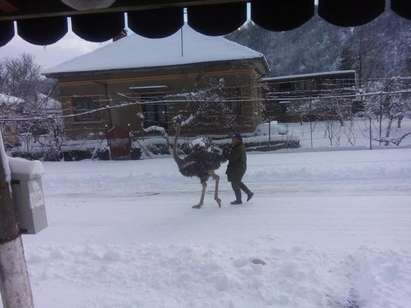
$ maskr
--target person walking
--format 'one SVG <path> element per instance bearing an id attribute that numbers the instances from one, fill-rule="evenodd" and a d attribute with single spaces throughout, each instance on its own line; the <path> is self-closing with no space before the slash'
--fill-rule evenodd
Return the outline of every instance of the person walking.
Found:
<path id="1" fill-rule="evenodd" d="M 241 190 L 247 194 L 247 202 L 252 198 L 254 194 L 242 181 L 242 179 L 246 171 L 247 167 L 247 157 L 241 134 L 237 133 L 232 136 L 232 140 L 231 151 L 228 157 L 228 161 L 229 161 L 226 173 L 228 178 L 228 181 L 231 182 L 232 188 L 235 194 L 236 200 L 230 203 L 234 205 L 242 204 L 242 197 Z"/>

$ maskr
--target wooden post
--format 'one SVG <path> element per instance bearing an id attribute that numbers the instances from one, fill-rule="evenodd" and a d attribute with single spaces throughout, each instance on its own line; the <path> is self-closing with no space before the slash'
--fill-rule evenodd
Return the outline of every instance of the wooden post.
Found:
<path id="1" fill-rule="evenodd" d="M 312 117 L 313 119 L 312 114 L 312 101 L 310 98 L 309 105 L 309 113 L 310 115 L 309 119 L 310 123 L 310 145 L 312 149 L 313 147 L 313 132 Z"/>
<path id="2" fill-rule="evenodd" d="M 369 145 L 369 149 L 371 150 L 373 149 L 372 140 L 373 136 L 372 138 L 372 119 L 370 115 L 369 117 L 369 140 L 370 144 Z"/>
<path id="3" fill-rule="evenodd" d="M 382 143 L 382 125 L 383 113 L 382 102 L 380 98 L 379 114 L 379 143 L 380 147 Z"/>
<path id="4" fill-rule="evenodd" d="M 11 174 L 7 156 L 5 152 L 1 130 L 0 133 L 0 290 L 4 308 L 34 308 L 32 293 L 24 253 L 23 245 L 17 224 L 15 211 L 12 197 L 11 182 Z"/>
<path id="5" fill-rule="evenodd" d="M 269 139 L 268 150 L 271 151 L 271 119 L 269 116 Z"/>

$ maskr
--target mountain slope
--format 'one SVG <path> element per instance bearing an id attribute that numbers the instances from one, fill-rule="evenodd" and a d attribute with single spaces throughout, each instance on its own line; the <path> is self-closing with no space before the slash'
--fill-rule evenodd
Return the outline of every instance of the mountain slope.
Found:
<path id="1" fill-rule="evenodd" d="M 285 32 L 275 32 L 267 31 L 250 22 L 243 27 L 229 35 L 228 38 L 265 54 L 271 68 L 270 75 L 276 76 L 327 71 L 338 69 L 359 69 L 361 60 L 363 78 L 405 75 L 409 75 L 411 71 L 411 22 L 396 15 L 391 12 L 387 12 L 374 21 L 362 27 L 348 28 L 338 27 L 330 24 L 318 16 L 314 17 L 300 28 Z"/>

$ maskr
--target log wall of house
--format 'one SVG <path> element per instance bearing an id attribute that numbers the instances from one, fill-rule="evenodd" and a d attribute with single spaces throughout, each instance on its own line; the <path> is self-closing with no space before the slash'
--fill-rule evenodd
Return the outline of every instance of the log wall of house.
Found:
<path id="1" fill-rule="evenodd" d="M 167 94 L 167 100 L 173 100 L 173 95 L 184 93 L 199 89 L 207 88 L 212 80 L 224 79 L 224 89 L 235 98 L 239 95 L 238 100 L 236 119 L 234 125 L 225 128 L 224 114 L 212 114 L 208 116 L 208 122 L 204 125 L 197 125 L 184 128 L 183 134 L 187 135 L 208 134 L 228 134 L 233 131 L 248 132 L 254 131 L 260 119 L 258 103 L 259 103 L 260 93 L 257 86 L 259 76 L 254 67 L 248 64 L 234 65 L 230 63 L 223 63 L 219 64 L 205 64 L 180 67 L 130 71 L 115 71 L 100 73 L 87 72 L 58 77 L 65 118 L 65 135 L 70 139 L 94 139 L 104 135 L 105 130 L 113 126 L 128 127 L 133 131 L 141 131 L 141 122 L 137 114 L 143 112 L 143 106 L 138 104 L 98 112 L 88 115 L 72 117 L 69 116 L 90 109 L 97 109 L 108 105 L 115 106 L 123 103 L 130 104 L 134 102 L 143 100 L 141 92 L 148 92 L 132 90 L 136 88 L 140 89 L 165 86 L 166 89 L 158 91 L 160 97 Z M 168 102 L 166 106 L 166 120 L 169 133 L 173 133 L 172 118 L 182 112 L 188 115 L 195 109 L 193 104 Z M 125 99 L 120 93 L 128 96 Z M 129 97 L 136 97 L 135 101 Z"/>

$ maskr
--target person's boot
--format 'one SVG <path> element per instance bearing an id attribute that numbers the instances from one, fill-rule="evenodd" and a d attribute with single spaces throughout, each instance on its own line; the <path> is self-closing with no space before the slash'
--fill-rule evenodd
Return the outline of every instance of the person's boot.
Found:
<path id="1" fill-rule="evenodd" d="M 242 201 L 240 200 L 237 200 L 233 201 L 229 204 L 234 205 L 238 205 L 242 204 Z"/>
<path id="2" fill-rule="evenodd" d="M 231 202 L 232 205 L 237 205 L 242 204 L 241 197 L 241 191 L 239 190 L 237 191 L 233 191 L 235 192 L 236 200 Z"/>
<path id="3" fill-rule="evenodd" d="M 243 182 L 242 184 L 241 182 L 240 187 L 247 195 L 247 202 L 251 200 L 254 195 L 254 194 Z"/>

